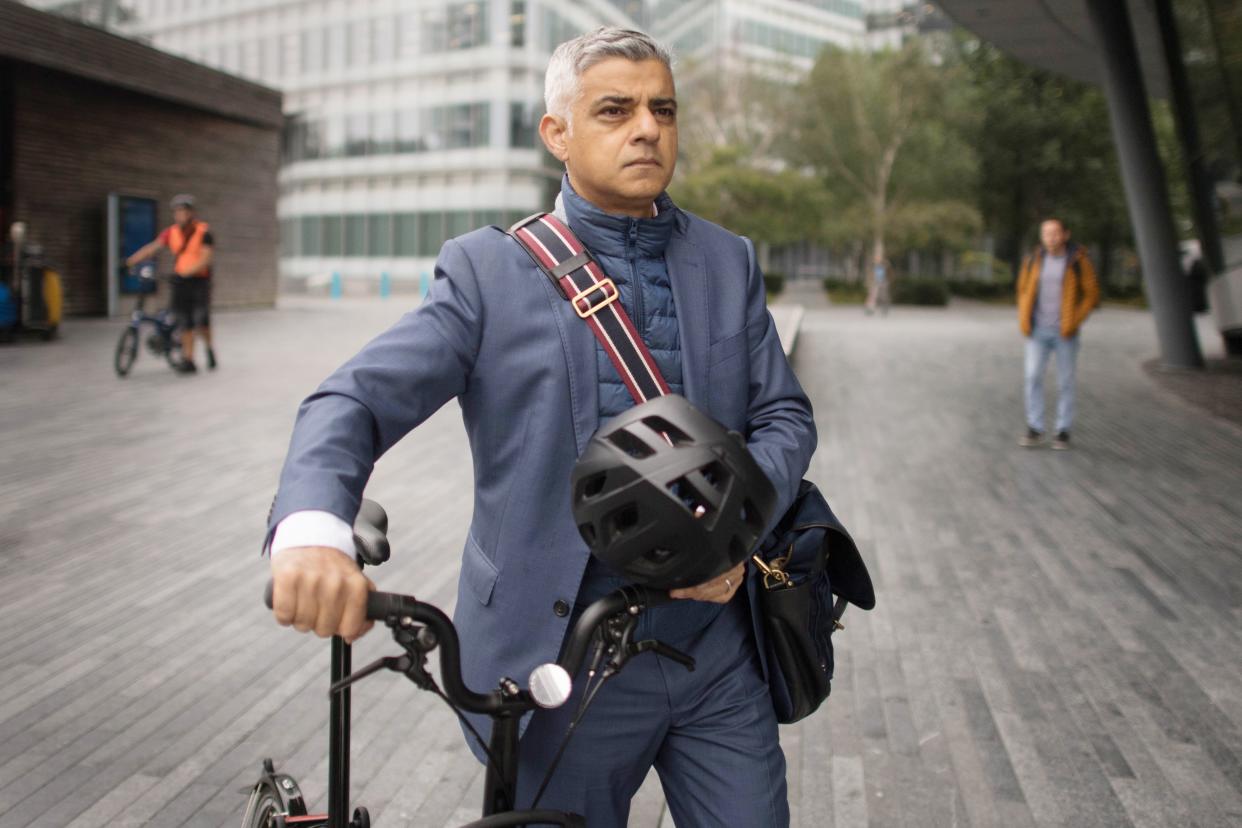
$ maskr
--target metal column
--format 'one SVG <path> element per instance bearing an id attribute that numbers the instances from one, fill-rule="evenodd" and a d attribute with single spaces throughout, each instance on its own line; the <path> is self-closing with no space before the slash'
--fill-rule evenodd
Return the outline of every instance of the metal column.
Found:
<path id="1" fill-rule="evenodd" d="M 1162 362 L 1169 367 L 1199 368 L 1204 364 L 1194 327 L 1193 314 L 1183 277 L 1166 184 L 1157 147 L 1126 0 L 1087 0 L 1088 12 L 1101 56 L 1112 131 L 1118 150 L 1130 216 L 1141 259 L 1146 290 L 1156 323 Z"/>

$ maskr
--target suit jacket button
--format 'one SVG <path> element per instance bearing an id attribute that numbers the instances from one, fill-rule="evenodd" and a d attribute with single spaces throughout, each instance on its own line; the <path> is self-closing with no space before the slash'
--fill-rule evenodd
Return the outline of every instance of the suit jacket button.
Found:
<path id="1" fill-rule="evenodd" d="M 569 611 L 569 606 L 565 601 L 557 599 L 553 606 L 554 613 L 559 617 L 564 617 L 568 615 Z"/>

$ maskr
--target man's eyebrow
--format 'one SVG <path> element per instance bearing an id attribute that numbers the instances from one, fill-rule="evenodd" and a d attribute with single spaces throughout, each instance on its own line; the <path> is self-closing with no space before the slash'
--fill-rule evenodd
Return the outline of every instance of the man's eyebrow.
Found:
<path id="1" fill-rule="evenodd" d="M 661 107 L 670 106 L 675 109 L 677 108 L 677 102 L 675 98 L 671 97 L 663 97 L 661 98 L 653 98 L 650 103 L 652 107 Z"/>
<path id="2" fill-rule="evenodd" d="M 593 108 L 606 104 L 626 106 L 634 104 L 636 99 L 632 97 L 620 95 L 607 95 L 599 98 L 592 104 Z"/>

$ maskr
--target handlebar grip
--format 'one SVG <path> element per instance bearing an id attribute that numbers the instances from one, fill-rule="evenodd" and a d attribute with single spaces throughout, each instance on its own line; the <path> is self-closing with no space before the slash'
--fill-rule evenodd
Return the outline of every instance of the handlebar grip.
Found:
<path id="1" fill-rule="evenodd" d="M 377 591 L 373 591 L 368 594 L 367 600 L 366 615 L 367 620 L 380 621 L 393 616 L 411 613 L 409 602 L 413 601 L 412 597 L 398 594 Z"/>

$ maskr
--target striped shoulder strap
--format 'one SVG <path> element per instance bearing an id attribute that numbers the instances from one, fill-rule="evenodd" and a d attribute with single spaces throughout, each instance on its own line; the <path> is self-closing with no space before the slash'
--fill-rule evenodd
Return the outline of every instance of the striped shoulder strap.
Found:
<path id="1" fill-rule="evenodd" d="M 540 212 L 529 216 L 510 227 L 507 232 L 525 249 L 539 268 L 570 303 L 577 315 L 587 322 L 637 404 L 668 393 L 669 388 L 636 328 L 620 303 L 616 285 L 568 226 L 553 214 Z"/>

